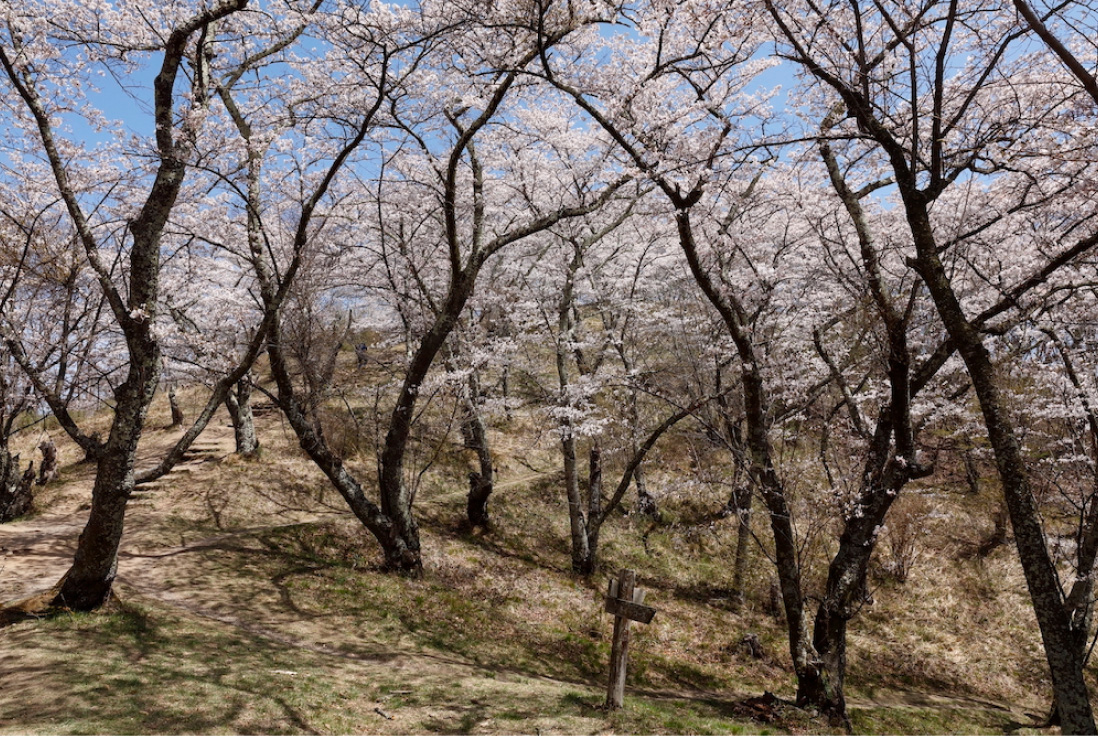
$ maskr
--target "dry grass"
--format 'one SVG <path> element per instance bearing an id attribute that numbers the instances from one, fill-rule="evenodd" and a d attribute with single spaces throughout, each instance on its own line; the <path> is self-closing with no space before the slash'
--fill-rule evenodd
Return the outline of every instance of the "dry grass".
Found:
<path id="1" fill-rule="evenodd" d="M 762 611 L 771 572 L 763 555 L 756 553 L 747 605 L 736 613 L 727 604 L 736 521 L 728 519 L 698 526 L 684 521 L 713 498 L 667 512 L 678 523 L 654 527 L 648 519 L 615 516 L 603 530 L 604 568 L 635 567 L 658 613 L 651 626 L 635 628 L 626 711 L 601 711 L 610 626 L 601 602 L 606 573 L 586 582 L 568 572 L 567 521 L 552 442 L 537 435 L 538 421 L 520 416 L 495 440 L 501 477 L 492 505 L 495 531 L 471 536 L 460 528 L 469 453 L 447 448 L 424 479 L 417 506 L 423 533 L 425 576 L 412 580 L 378 573 L 376 546 L 304 457 L 276 414 L 259 422 L 264 451 L 257 462 L 231 456 L 231 433 L 222 417 L 202 441 L 224 450 L 178 470 L 131 508 L 115 606 L 102 613 L 23 622 L 0 630 L 0 733 L 612 733 L 827 732 L 827 723 L 790 708 L 773 725 L 753 722 L 734 712 L 735 701 L 769 690 L 790 699 L 794 690 L 783 626 Z M 1005 548 L 983 562 L 957 561 L 950 551 L 956 518 L 932 516 L 906 584 L 885 580 L 851 630 L 849 698 L 857 731 L 1001 733 L 1043 708 L 1047 686 L 1036 631 L 1016 563 Z M 81 524 L 92 474 L 62 442 L 63 479 L 40 494 L 40 515 L 0 530 L 0 545 L 15 551 L 0 574 L 0 600 L 17 597 L 57 581 Z M 172 442 L 178 431 L 152 430 L 141 450 L 149 458 Z M 748 631 L 760 636 L 765 657 L 755 661 L 738 644 Z M 151 427 L 167 424 L 167 402 L 154 408 Z M 937 506 L 956 513 L 948 497 Z"/>

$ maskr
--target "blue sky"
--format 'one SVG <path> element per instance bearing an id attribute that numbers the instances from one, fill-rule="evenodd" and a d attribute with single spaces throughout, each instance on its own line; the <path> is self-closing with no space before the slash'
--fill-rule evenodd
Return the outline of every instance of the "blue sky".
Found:
<path id="1" fill-rule="evenodd" d="M 118 79 L 109 74 L 96 78 L 95 82 L 99 88 L 98 92 L 88 94 L 89 102 L 110 120 L 117 121 L 127 133 L 144 137 L 152 135 L 154 130 L 152 107 L 152 83 L 156 73 L 155 63 L 160 59 L 150 57 L 149 62 L 136 73 L 124 78 Z M 106 138 L 110 134 L 97 132 L 80 115 L 71 115 L 65 121 L 72 129 L 74 136 L 92 145 Z"/>

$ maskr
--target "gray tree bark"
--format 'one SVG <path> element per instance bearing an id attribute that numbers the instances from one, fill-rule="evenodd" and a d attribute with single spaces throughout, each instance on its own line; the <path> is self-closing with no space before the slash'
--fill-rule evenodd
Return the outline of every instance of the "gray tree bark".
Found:
<path id="1" fill-rule="evenodd" d="M 58 474 L 58 457 L 56 445 L 51 438 L 48 437 L 39 444 L 39 450 L 42 454 L 37 481 L 37 485 L 45 485 L 55 479 Z"/>
<path id="2" fill-rule="evenodd" d="M 467 520 L 471 528 L 490 528 L 490 519 L 488 509 L 488 502 L 493 490 L 494 478 L 494 466 L 487 428 L 479 406 L 480 392 L 479 376 L 475 370 L 470 373 L 468 384 L 469 395 L 465 402 L 465 413 L 463 419 L 463 434 L 465 438 L 465 447 L 477 453 L 478 471 L 469 473 L 469 489 L 467 497 Z"/>
<path id="3" fill-rule="evenodd" d="M 250 379 L 246 377 L 236 383 L 235 387 L 226 392 L 225 405 L 233 424 L 235 447 L 235 452 L 244 457 L 253 457 L 258 452 L 260 445 L 255 429 L 254 418 L 251 401 L 252 385 Z"/>
<path id="4" fill-rule="evenodd" d="M 185 419 L 184 414 L 178 402 L 174 384 L 168 387 L 168 395 L 171 419 L 169 427 L 173 428 L 181 426 Z"/>
<path id="5" fill-rule="evenodd" d="M 965 315 L 937 253 L 924 197 L 910 187 L 901 186 L 909 221 L 916 239 L 917 253 L 916 268 L 926 283 L 946 327 L 965 363 L 979 402 L 993 450 L 1014 533 L 1015 541 L 1036 615 L 1052 677 L 1057 707 L 1065 732 L 1094 734 L 1096 730 L 1088 689 L 1083 678 L 1083 657 L 1077 645 L 1070 614 L 1066 608 L 1055 565 L 1050 557 L 1018 440 L 995 366 L 980 334 Z"/>
<path id="6" fill-rule="evenodd" d="M 6 438 L 1 438 L 0 443 L 0 523 L 5 523 L 26 514 L 31 510 L 33 503 L 32 487 L 34 478 L 32 462 L 24 472 L 20 470 L 19 455 L 12 455 L 7 446 Z"/>

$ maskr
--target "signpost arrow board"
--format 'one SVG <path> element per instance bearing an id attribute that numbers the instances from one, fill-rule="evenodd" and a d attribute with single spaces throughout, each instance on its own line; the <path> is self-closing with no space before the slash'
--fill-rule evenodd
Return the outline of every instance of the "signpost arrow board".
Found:
<path id="1" fill-rule="evenodd" d="M 618 599 L 614 591 L 606 600 L 605 612 L 616 616 L 620 616 L 633 621 L 646 624 L 650 623 L 656 612 L 654 608 L 635 602 Z M 634 598 L 643 600 L 644 591 L 634 590 Z M 616 584 L 617 580 L 612 582 Z"/>
<path id="2" fill-rule="evenodd" d="M 615 616 L 607 700 L 605 705 L 609 709 L 619 709 L 623 707 L 624 689 L 626 676 L 628 649 L 630 638 L 630 622 L 635 621 L 646 624 L 651 621 L 656 612 L 654 608 L 643 605 L 645 592 L 635 588 L 635 571 L 624 569 L 620 573 L 618 579 L 610 581 L 605 607 L 605 611 Z"/>

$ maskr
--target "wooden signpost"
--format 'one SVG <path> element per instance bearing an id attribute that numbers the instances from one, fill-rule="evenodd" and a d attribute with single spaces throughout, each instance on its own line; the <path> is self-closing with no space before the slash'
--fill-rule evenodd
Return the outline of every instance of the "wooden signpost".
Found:
<path id="1" fill-rule="evenodd" d="M 605 610 L 615 616 L 610 666 L 610 673 L 606 705 L 607 709 L 619 709 L 623 707 L 624 688 L 626 679 L 627 661 L 631 621 L 649 624 L 657 610 L 643 604 L 645 592 L 635 588 L 636 576 L 634 570 L 622 569 L 617 580 L 610 580 Z"/>

